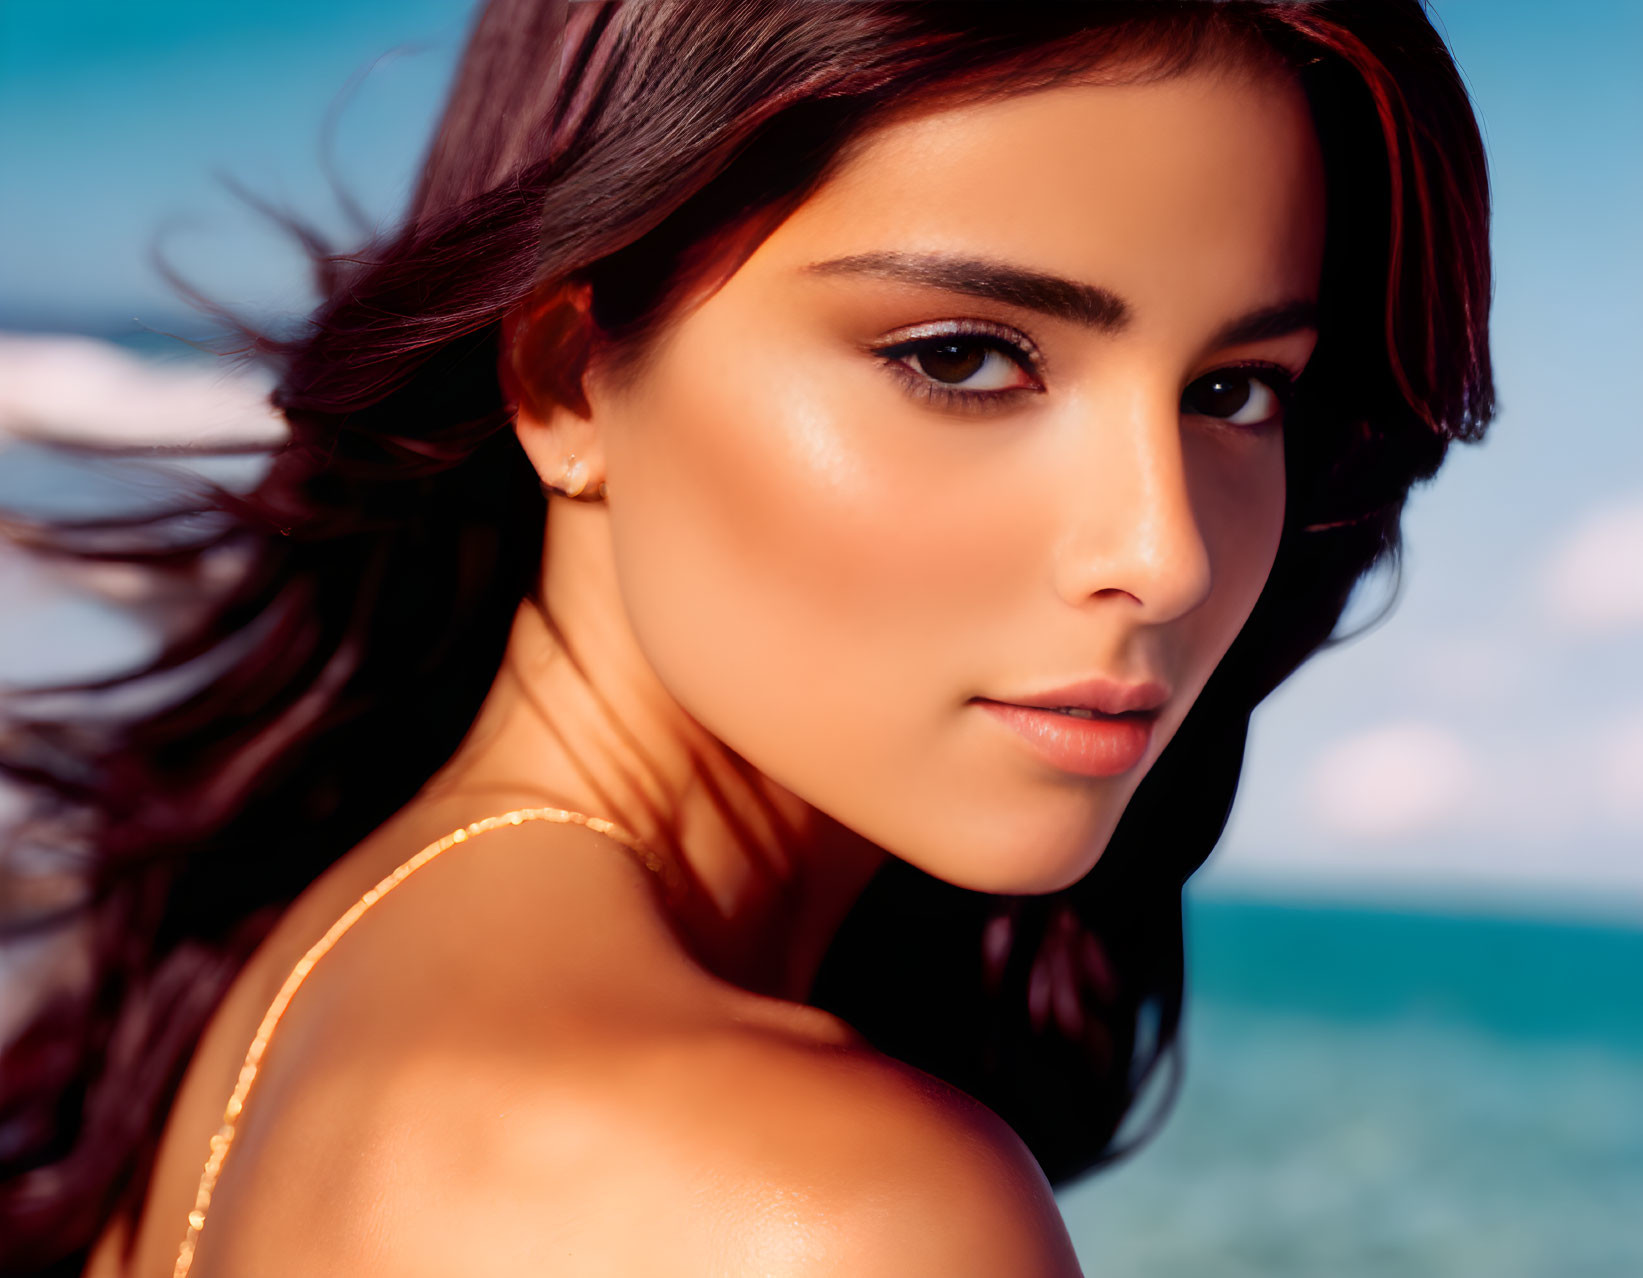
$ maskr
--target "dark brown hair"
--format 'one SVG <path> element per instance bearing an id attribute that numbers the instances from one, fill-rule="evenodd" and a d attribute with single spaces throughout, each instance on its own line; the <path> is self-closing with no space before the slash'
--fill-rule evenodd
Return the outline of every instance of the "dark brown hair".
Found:
<path id="1" fill-rule="evenodd" d="M 46 1005 L 7 1051 L 0 1091 L 0 1272 L 72 1272 L 109 1216 L 139 1205 L 160 1129 L 193 1046 L 227 984 L 286 903 L 412 795 L 455 749 L 495 675 L 514 611 L 536 588 L 545 506 L 497 373 L 503 317 L 566 282 L 590 288 L 597 341 L 614 358 L 641 350 L 733 231 L 751 244 L 823 181 L 843 146 L 905 104 L 1029 91 L 1098 71 L 1127 79 L 1171 76 L 1202 59 L 1258 56 L 1288 66 L 1308 93 L 1325 159 L 1329 213 L 1319 346 L 1289 415 L 1287 520 L 1275 567 L 1250 620 L 1132 802 L 1097 868 L 1072 889 L 1042 897 L 1002 898 L 956 890 L 892 860 L 844 924 L 814 993 L 888 1052 L 956 1083 L 1002 1113 L 1058 1182 L 1116 1155 L 1121 1123 L 1161 1064 L 1175 1065 L 1183 991 L 1181 887 L 1218 840 L 1236 788 L 1250 711 L 1333 633 L 1355 584 L 1377 563 L 1397 561 L 1401 509 L 1412 483 L 1434 474 L 1451 439 L 1478 439 L 1491 415 L 1487 180 L 1479 133 L 1456 69 L 1418 0 L 928 0 L 666 0 L 620 3 L 491 0 L 480 19 L 406 217 L 394 231 L 348 256 L 314 248 L 322 300 L 304 329 L 279 341 L 241 328 L 245 348 L 274 367 L 290 435 L 249 492 L 210 489 L 159 514 L 46 524 L 10 520 L 12 534 L 46 553 L 133 564 L 185 582 L 226 560 L 237 572 L 143 668 L 76 688 L 72 710 L 19 693 L 0 734 L 0 766 L 40 797 L 5 849 L 13 885 L 42 857 L 77 858 L 82 899 L 49 917 L 12 910 L 12 930 L 71 925 L 91 975 L 84 987 Z M 157 685 L 174 691 L 134 711 L 130 694 Z"/>

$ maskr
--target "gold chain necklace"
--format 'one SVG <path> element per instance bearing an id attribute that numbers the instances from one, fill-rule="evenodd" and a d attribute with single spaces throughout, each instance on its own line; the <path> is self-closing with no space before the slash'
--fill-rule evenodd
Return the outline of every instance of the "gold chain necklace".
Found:
<path id="1" fill-rule="evenodd" d="M 238 1121 L 271 1037 L 293 997 L 316 964 L 365 913 L 420 868 L 450 848 L 492 830 L 536 820 L 582 825 L 627 847 L 646 869 L 665 876 L 665 863 L 630 834 L 606 819 L 560 808 L 542 807 L 520 809 L 474 822 L 431 843 L 388 874 L 356 901 L 302 956 L 283 983 L 264 1016 L 247 1051 L 232 1094 L 226 1106 L 222 1124 L 211 1139 L 209 1152 L 197 1189 L 194 1205 L 188 1216 L 188 1231 L 179 1249 L 173 1278 L 187 1278 L 220 1171 L 234 1140 Z"/>

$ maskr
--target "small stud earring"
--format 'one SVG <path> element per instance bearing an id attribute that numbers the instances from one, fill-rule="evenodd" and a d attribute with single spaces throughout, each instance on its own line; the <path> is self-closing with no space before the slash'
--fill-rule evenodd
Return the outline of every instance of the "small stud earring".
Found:
<path id="1" fill-rule="evenodd" d="M 561 477 L 561 491 L 567 496 L 575 498 L 580 496 L 587 486 L 587 467 L 585 462 L 576 458 L 574 454 L 567 456 L 566 467 Z"/>
<path id="2" fill-rule="evenodd" d="M 583 501 L 599 501 L 607 498 L 608 486 L 602 479 L 590 494 L 588 490 L 589 482 L 588 466 L 585 461 L 577 459 L 573 453 L 566 458 L 557 483 L 542 482 L 543 491 Z"/>

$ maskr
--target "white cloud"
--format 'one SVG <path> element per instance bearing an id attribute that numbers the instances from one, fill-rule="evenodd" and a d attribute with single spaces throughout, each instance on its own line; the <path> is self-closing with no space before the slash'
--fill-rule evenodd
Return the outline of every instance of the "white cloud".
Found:
<path id="1" fill-rule="evenodd" d="M 107 342 L 82 337 L 0 333 L 0 434 L 39 434 L 83 440 L 173 444 L 189 442 L 270 441 L 283 437 L 285 424 L 265 400 L 269 389 L 266 378 L 220 365 L 147 362 Z"/>
<path id="2" fill-rule="evenodd" d="M 1451 731 L 1421 721 L 1385 724 L 1340 741 L 1325 750 L 1312 769 L 1309 792 L 1316 821 L 1325 832 L 1354 838 L 1377 839 L 1408 835 L 1441 826 L 1466 807 L 1477 788 L 1478 771 L 1467 748 Z"/>
<path id="3" fill-rule="evenodd" d="M 1542 571 L 1540 595 L 1555 627 L 1576 633 L 1601 635 L 1643 629 L 1643 495 L 1631 500 L 1592 511 L 1547 558 Z"/>
<path id="4" fill-rule="evenodd" d="M 1643 706 L 1613 723 L 1601 738 L 1596 771 L 1599 801 L 1617 822 L 1643 832 Z M 1637 854 L 1643 862 L 1643 849 Z"/>

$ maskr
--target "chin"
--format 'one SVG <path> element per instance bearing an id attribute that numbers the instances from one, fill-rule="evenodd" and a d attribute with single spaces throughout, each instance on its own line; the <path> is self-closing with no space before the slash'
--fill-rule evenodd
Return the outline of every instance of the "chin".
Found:
<path id="1" fill-rule="evenodd" d="M 1093 856 L 1083 855 L 1074 862 L 1048 866 L 1030 877 L 1015 876 L 1007 886 L 986 889 L 996 894 L 1031 896 L 1053 894 L 1071 887 L 1083 879 L 1092 869 L 1104 851 L 1104 847 Z"/>
<path id="2" fill-rule="evenodd" d="M 1103 828 L 1097 836 L 1069 837 L 1065 831 L 1019 832 L 981 846 L 971 844 L 958 855 L 955 846 L 935 850 L 929 861 L 907 857 L 931 875 L 960 888 L 995 895 L 1028 896 L 1052 894 L 1073 886 L 1087 875 L 1103 855 L 1111 836 L 1111 828 Z"/>

